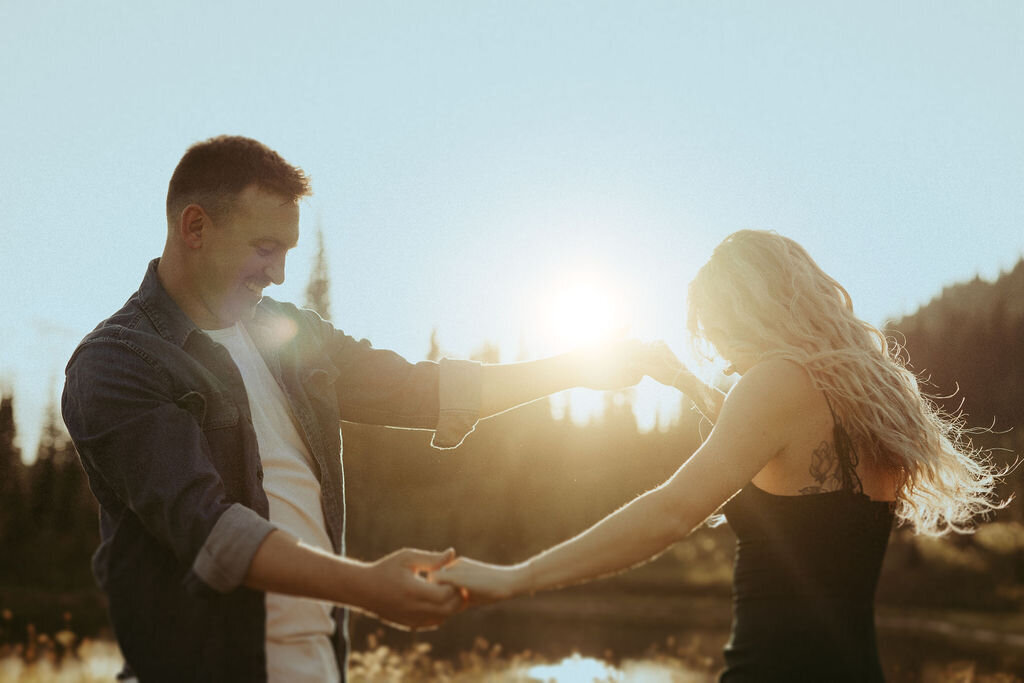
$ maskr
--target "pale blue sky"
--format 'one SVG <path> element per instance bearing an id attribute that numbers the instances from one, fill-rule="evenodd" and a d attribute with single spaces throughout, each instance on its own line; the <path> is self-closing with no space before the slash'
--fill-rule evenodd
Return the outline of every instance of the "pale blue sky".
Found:
<path id="1" fill-rule="evenodd" d="M 1010 268 L 1024 250 L 1024 2 L 296 2 L 261 8 L 242 2 L 14 2 L 0 0 L 0 220 L 5 238 L 0 277 L 8 301 L 0 310 L 0 384 L 14 390 L 23 446 L 34 451 L 39 421 L 76 341 L 129 296 L 164 240 L 163 200 L 169 175 L 187 145 L 218 133 L 258 137 L 312 174 L 316 195 L 303 207 L 303 239 L 290 260 L 287 282 L 268 295 L 302 301 L 318 219 L 324 226 L 333 280 L 333 316 L 338 327 L 416 359 L 425 355 L 430 329 L 438 328 L 443 347 L 464 356 L 489 339 L 514 358 L 523 339 L 532 355 L 557 349 L 544 324 L 547 302 L 580 272 L 619 293 L 634 334 L 684 345 L 682 298 L 686 283 L 714 245 L 735 228 L 773 228 L 798 240 L 850 290 L 861 316 L 874 323 L 912 311 L 953 282 Z M 637 391 L 640 403 L 664 402 L 665 396 L 646 383 Z"/>

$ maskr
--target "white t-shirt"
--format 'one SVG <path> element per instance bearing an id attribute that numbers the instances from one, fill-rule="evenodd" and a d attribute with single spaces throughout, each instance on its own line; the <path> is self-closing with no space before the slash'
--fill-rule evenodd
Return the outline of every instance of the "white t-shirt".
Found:
<path id="1" fill-rule="evenodd" d="M 263 486 L 269 501 L 269 516 L 272 523 L 310 545 L 332 552 L 332 546 L 323 516 L 320 484 L 311 468 L 312 458 L 295 425 L 288 402 L 249 335 L 239 322 L 232 327 L 219 330 L 204 330 L 212 339 L 227 349 L 241 374 L 247 394 L 264 474 Z M 331 615 L 331 603 L 271 593 L 266 593 L 266 654 L 269 683 L 316 683 L 339 681 L 340 677 L 331 639 L 336 627 Z"/>

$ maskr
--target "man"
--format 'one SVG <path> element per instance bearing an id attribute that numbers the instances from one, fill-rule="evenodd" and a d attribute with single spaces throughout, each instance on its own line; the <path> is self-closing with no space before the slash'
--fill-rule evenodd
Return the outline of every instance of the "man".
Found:
<path id="1" fill-rule="evenodd" d="M 223 136 L 191 146 L 173 173 L 167 195 L 168 236 L 162 256 L 151 263 L 137 293 L 83 340 L 68 363 L 61 411 L 101 507 L 102 543 L 94 558 L 94 572 L 109 598 L 110 618 L 128 665 L 143 681 L 329 681 L 344 678 L 347 644 L 344 605 L 403 627 L 435 627 L 462 605 L 457 590 L 429 582 L 420 575 L 448 563 L 454 554 L 402 549 L 371 564 L 344 557 L 344 493 L 339 420 L 434 430 L 433 446 L 456 447 L 480 419 L 570 386 L 609 388 L 635 383 L 641 376 L 631 365 L 632 346 L 619 345 L 614 363 L 596 363 L 578 353 L 527 363 L 482 366 L 465 360 L 413 363 L 345 335 L 311 311 L 262 297 L 264 287 L 284 281 L 286 253 L 298 242 L 299 200 L 311 192 L 306 174 L 254 139 Z"/>

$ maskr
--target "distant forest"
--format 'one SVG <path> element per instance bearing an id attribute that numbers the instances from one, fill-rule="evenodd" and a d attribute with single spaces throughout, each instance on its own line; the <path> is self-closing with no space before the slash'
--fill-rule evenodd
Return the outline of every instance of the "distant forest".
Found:
<path id="1" fill-rule="evenodd" d="M 906 345 L 911 366 L 925 382 L 924 388 L 947 413 L 954 414 L 962 408 L 968 425 L 979 428 L 991 428 L 991 432 L 977 434 L 973 441 L 984 448 L 1006 449 L 1024 457 L 1024 262 L 1022 258 L 1012 270 L 991 283 L 979 278 L 946 288 L 939 296 L 913 314 L 892 323 L 889 332 Z M 1024 492 L 1024 468 L 1020 468 L 1011 482 L 1015 491 Z M 1024 520 L 1024 503 L 1006 510 L 1016 520 Z M 1009 453 L 997 450 L 994 455 L 999 460 L 1013 460 Z"/>
<path id="2" fill-rule="evenodd" d="M 429 433 L 342 424 L 348 515 L 348 554 L 371 560 L 399 547 L 455 548 L 462 554 L 493 561 L 515 561 L 570 536 L 669 476 L 699 446 L 701 426 L 695 413 L 684 410 L 672 424 L 645 434 L 639 431 L 632 410 L 630 390 L 606 393 L 604 414 L 583 427 L 553 416 L 547 399 L 482 422 L 459 450 L 439 451 L 429 448 Z M 26 465 L 16 444 L 13 395 L 0 400 L 0 642 L 22 639 L 28 621 L 49 633 L 68 624 L 86 635 L 102 631 L 106 623 L 103 602 L 90 573 L 90 555 L 98 544 L 97 507 L 55 407 L 48 414 L 34 464 Z M 1008 463 L 1024 451 L 1024 259 L 993 283 L 978 279 L 949 287 L 916 313 L 891 323 L 886 332 L 905 346 L 912 369 L 929 382 L 925 388 L 948 413 L 963 411 L 970 426 L 992 429 L 974 436 L 975 444 L 992 449 L 995 460 Z M 906 533 L 895 533 L 879 598 L 890 602 L 937 603 L 988 609 L 1015 609 L 1024 602 L 1024 504 L 1018 501 L 1002 512 L 989 532 L 938 541 L 916 540 Z M 705 537 L 727 580 L 732 552 L 727 529 L 700 529 L 694 537 Z M 307 292 L 307 303 L 329 318 L 327 271 L 322 257 Z M 1005 493 L 1024 494 L 1024 466 L 1007 481 Z M 483 361 L 497 361 L 497 349 L 485 348 L 476 356 Z M 439 355 L 437 339 L 430 338 L 431 356 Z"/>

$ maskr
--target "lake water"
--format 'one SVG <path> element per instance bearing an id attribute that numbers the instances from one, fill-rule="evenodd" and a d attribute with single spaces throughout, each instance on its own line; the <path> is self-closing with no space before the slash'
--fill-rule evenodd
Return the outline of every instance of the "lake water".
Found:
<path id="1" fill-rule="evenodd" d="M 729 601 L 721 596 L 619 595 L 569 590 L 467 611 L 434 632 L 409 633 L 387 628 L 366 617 L 352 619 L 352 681 L 404 680 L 497 681 L 583 681 L 711 683 L 722 664 L 721 649 L 728 635 L 730 615 Z M 879 646 L 888 683 L 1024 683 L 1024 636 L 1003 633 L 995 629 L 958 627 L 933 615 L 926 619 L 889 609 L 879 612 Z M 28 665 L 17 651 L 0 652 L 0 682 L 42 683 L 52 681 L 111 682 L 121 664 L 115 643 L 89 640 L 79 651 L 79 657 L 58 666 L 43 647 L 36 662 Z"/>
<path id="2" fill-rule="evenodd" d="M 491 657 L 497 644 L 497 656 L 507 661 L 518 655 L 539 659 L 556 668 L 536 670 L 540 672 L 599 670 L 597 663 L 610 667 L 608 680 L 711 680 L 723 664 L 721 652 L 729 632 L 731 609 L 728 599 L 718 595 L 709 597 L 640 595 L 611 597 L 570 590 L 463 612 L 437 631 L 413 634 L 382 628 L 371 619 L 354 617 L 351 631 L 354 648 L 364 650 L 385 645 L 395 652 L 428 647 L 432 658 L 458 662 L 468 651 L 482 658 Z M 1024 682 L 1024 637 L 990 631 L 958 628 L 937 618 L 913 618 L 885 609 L 878 617 L 879 647 L 888 683 L 982 683 Z M 579 680 L 568 676 L 554 680 Z"/>

